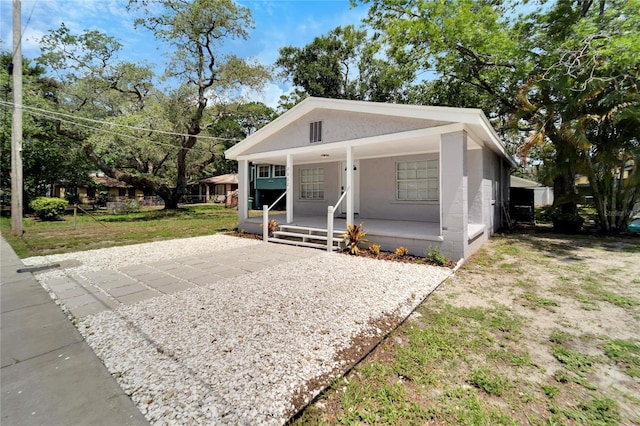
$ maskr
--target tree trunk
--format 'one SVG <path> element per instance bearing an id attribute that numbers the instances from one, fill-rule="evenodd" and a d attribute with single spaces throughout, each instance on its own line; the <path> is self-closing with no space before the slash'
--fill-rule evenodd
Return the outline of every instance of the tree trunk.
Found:
<path id="1" fill-rule="evenodd" d="M 563 140 L 558 140 L 557 134 L 554 131 L 552 139 L 557 152 L 556 157 L 556 161 L 560 160 L 562 163 L 556 163 L 557 174 L 553 180 L 554 196 L 554 205 L 561 213 L 577 215 L 577 192 L 575 184 L 576 166 L 576 156 L 570 145 Z"/>
<path id="2" fill-rule="evenodd" d="M 164 209 L 167 210 L 178 210 L 179 208 L 178 201 L 175 197 L 171 197 L 167 199 L 163 199 L 165 204 Z"/>
<path id="3" fill-rule="evenodd" d="M 562 214 L 563 213 L 575 215 L 577 212 L 577 204 L 575 200 L 577 193 L 575 186 L 574 175 L 573 173 L 564 173 L 561 175 L 556 177 L 553 182 L 554 198 L 554 207 L 558 208 Z"/>

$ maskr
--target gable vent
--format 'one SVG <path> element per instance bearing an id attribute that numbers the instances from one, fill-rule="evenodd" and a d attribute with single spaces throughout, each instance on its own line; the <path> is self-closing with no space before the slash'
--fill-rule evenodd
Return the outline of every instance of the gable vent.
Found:
<path id="1" fill-rule="evenodd" d="M 309 137 L 310 143 L 322 142 L 322 121 L 317 121 L 315 122 L 311 122 L 310 125 Z"/>

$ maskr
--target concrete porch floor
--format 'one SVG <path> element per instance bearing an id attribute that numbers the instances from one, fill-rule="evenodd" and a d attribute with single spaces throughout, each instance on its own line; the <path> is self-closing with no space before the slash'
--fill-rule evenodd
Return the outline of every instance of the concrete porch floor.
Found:
<path id="1" fill-rule="evenodd" d="M 421 239 L 435 241 L 442 241 L 439 223 L 431 222 L 407 221 L 378 219 L 362 218 L 356 216 L 354 220 L 358 224 L 362 224 L 365 232 L 370 235 L 401 238 Z M 286 223 L 286 214 L 282 213 L 269 215 L 269 220 L 274 219 L 280 224 L 284 224 L 326 229 L 327 225 L 327 220 L 326 216 L 294 216 L 292 223 Z M 334 230 L 342 232 L 346 231 L 346 220 L 337 216 L 334 219 Z M 262 225 L 262 215 L 248 218 L 244 223 Z"/>

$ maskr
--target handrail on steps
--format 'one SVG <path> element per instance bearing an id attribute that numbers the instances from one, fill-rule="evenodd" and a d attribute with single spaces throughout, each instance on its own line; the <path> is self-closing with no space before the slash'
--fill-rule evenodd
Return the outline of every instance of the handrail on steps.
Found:
<path id="1" fill-rule="evenodd" d="M 269 237 L 269 216 L 268 212 L 275 207 L 280 200 L 286 195 L 286 191 L 279 196 L 275 202 L 273 202 L 271 206 L 263 205 L 263 241 L 267 242 Z"/>
<path id="2" fill-rule="evenodd" d="M 334 206 L 328 206 L 327 209 L 327 251 L 332 253 L 333 249 L 333 240 L 334 218 L 334 214 L 337 209 L 350 189 L 348 186 Z"/>

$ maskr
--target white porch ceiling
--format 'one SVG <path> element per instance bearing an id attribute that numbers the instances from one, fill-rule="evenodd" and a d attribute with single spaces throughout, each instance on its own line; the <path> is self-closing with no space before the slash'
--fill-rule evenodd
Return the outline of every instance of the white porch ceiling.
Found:
<path id="1" fill-rule="evenodd" d="M 265 163 L 286 165 L 287 154 L 292 155 L 294 164 L 330 162 L 346 160 L 347 147 L 353 147 L 354 160 L 420 154 L 438 152 L 440 148 L 440 135 L 446 133 L 457 130 L 464 130 L 462 125 L 454 124 L 405 132 L 324 144 L 320 143 L 310 145 L 305 147 L 260 153 L 255 153 L 242 158 L 257 163 Z M 481 147 L 469 136 L 468 141 L 468 149 L 476 149 Z"/>

